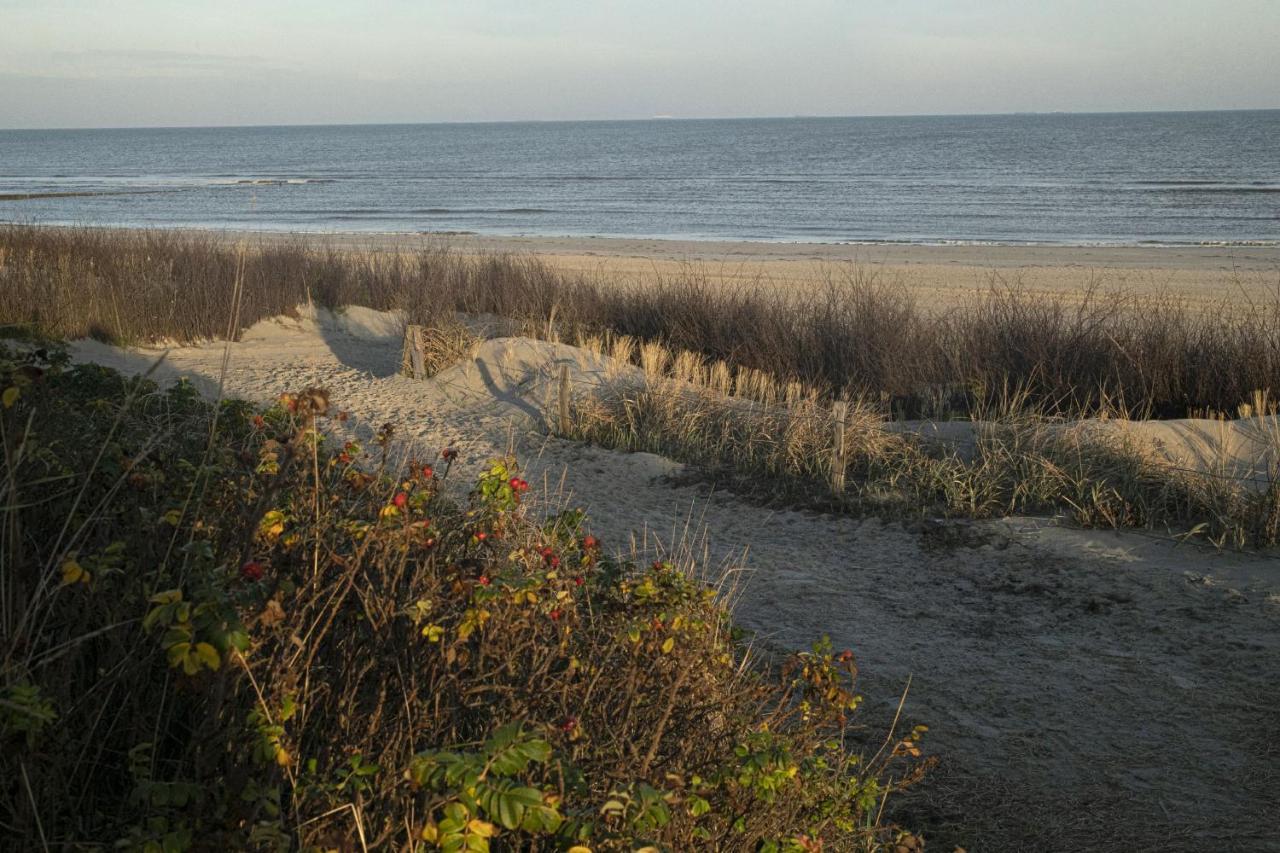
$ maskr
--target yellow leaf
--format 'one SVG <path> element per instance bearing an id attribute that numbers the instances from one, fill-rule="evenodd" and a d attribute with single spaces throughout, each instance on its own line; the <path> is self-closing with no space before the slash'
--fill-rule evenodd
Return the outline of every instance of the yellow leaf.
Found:
<path id="1" fill-rule="evenodd" d="M 220 656 L 218 652 L 211 644 L 204 642 L 196 643 L 195 649 L 195 653 L 198 659 L 210 669 L 215 671 L 219 669 L 221 664 Z"/>
<path id="2" fill-rule="evenodd" d="M 427 823 L 423 828 L 420 834 L 421 840 L 430 843 L 434 843 L 437 839 L 439 834 L 437 824 L 433 821 Z"/>
<path id="3" fill-rule="evenodd" d="M 277 510 L 271 510 L 264 515 L 259 526 L 260 532 L 269 539 L 273 539 L 279 536 L 284 530 L 284 514 Z"/>
<path id="4" fill-rule="evenodd" d="M 277 747 L 275 754 L 275 760 L 278 766 L 287 767 L 291 762 L 291 755 L 282 747 Z"/>
<path id="5" fill-rule="evenodd" d="M 435 643 L 440 641 L 444 634 L 444 627 L 434 624 L 429 624 L 422 629 L 422 635 L 427 638 L 430 642 Z"/>
<path id="6" fill-rule="evenodd" d="M 471 833 L 486 838 L 492 837 L 495 833 L 496 829 L 493 824 L 479 819 L 473 819 L 467 825 L 467 830 Z"/>
<path id="7" fill-rule="evenodd" d="M 674 637 L 668 637 L 661 648 L 663 654 L 669 654 L 674 649 L 675 641 Z"/>
<path id="8" fill-rule="evenodd" d="M 16 402 L 20 395 L 19 389 L 15 386 L 11 386 L 6 388 L 0 398 L 5 409 L 11 408 Z"/>
<path id="9" fill-rule="evenodd" d="M 176 667 L 180 665 L 185 665 L 190 648 L 190 644 L 185 642 L 178 642 L 168 647 L 166 651 L 168 660 L 171 667 Z"/>
<path id="10" fill-rule="evenodd" d="M 592 853 L 591 848 L 583 845 L 576 845 L 567 849 L 566 853 Z"/>
<path id="11" fill-rule="evenodd" d="M 86 583 L 88 579 L 87 573 L 75 559 L 68 559 L 62 564 L 61 571 L 62 585 L 69 585 L 84 580 Z"/>

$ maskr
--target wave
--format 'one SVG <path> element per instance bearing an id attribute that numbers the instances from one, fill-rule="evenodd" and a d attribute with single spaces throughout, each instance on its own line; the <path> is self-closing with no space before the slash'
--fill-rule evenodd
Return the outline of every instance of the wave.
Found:
<path id="1" fill-rule="evenodd" d="M 216 185 L 233 186 L 243 185 L 262 186 L 321 184 L 335 183 L 337 179 L 331 178 L 274 178 L 262 177 L 248 178 L 232 176 L 219 176 L 212 183 Z"/>
<path id="2" fill-rule="evenodd" d="M 1197 186 L 1206 185 L 1266 186 L 1274 182 L 1267 181 L 1234 181 L 1218 179 L 1154 179 L 1152 180 L 1136 180 L 1132 183 L 1140 185 Z"/>
<path id="3" fill-rule="evenodd" d="M 423 208 L 411 209 L 406 213 L 422 215 L 482 214 L 546 214 L 557 213 L 555 209 L 541 208 L 446 208 L 433 207 L 431 208 Z"/>
<path id="4" fill-rule="evenodd" d="M 1162 191 L 1191 194 L 1212 193 L 1229 194 L 1280 193 L 1280 184 L 1267 181 L 1235 182 L 1184 180 L 1177 181 L 1135 181 L 1135 185 L 1149 191 Z"/>

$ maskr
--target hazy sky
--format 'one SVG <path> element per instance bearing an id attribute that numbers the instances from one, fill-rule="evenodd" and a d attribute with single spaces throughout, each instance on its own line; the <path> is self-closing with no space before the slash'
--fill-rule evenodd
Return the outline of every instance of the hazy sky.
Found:
<path id="1" fill-rule="evenodd" d="M 1250 108 L 1280 108 L 1280 0 L 633 0 L 89 0 L 0 0 L 0 127 L 263 124 L 679 117 Z"/>

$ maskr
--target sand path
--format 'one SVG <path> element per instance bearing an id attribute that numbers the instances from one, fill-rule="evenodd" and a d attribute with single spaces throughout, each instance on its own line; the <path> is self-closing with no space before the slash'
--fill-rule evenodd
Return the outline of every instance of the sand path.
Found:
<path id="1" fill-rule="evenodd" d="M 975 850 L 1280 850 L 1280 562 L 1273 558 L 1210 553 L 1138 535 L 1072 531 L 1035 519 L 911 525 L 766 509 L 701 485 L 674 485 L 665 478 L 680 466 L 649 454 L 622 454 L 546 437 L 538 424 L 548 389 L 546 365 L 558 358 L 584 364 L 575 350 L 525 342 L 507 343 L 504 356 L 450 368 L 435 380 L 415 381 L 394 375 L 401 351 L 396 318 L 354 308 L 339 317 L 263 322 L 232 347 L 225 392 L 261 402 L 310 384 L 327 387 L 336 405 L 354 415 L 343 428 L 366 441 L 383 422 L 395 424 L 398 437 L 427 449 L 459 448 L 463 482 L 486 460 L 514 445 L 546 501 L 585 506 L 606 544 L 690 542 L 705 549 L 710 563 L 744 566 L 737 619 L 776 647 L 801 648 L 823 633 L 858 655 L 872 725 L 886 719 L 910 676 L 906 717 L 931 726 L 927 746 L 943 758 L 931 781 L 903 804 L 945 850 L 960 842 Z M 173 349 L 155 375 L 164 382 L 186 374 L 209 394 L 216 390 L 224 347 L 210 344 Z M 147 370 L 159 353 L 80 342 L 75 356 L 131 371 Z"/>

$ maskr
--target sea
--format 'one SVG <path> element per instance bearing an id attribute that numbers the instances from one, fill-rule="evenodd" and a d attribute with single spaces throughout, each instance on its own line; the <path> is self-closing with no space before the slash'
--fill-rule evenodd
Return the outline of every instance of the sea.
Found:
<path id="1" fill-rule="evenodd" d="M 1280 110 L 1219 112 L 747 119 L 0 131 L 0 222 L 331 232 L 475 233 L 497 235 L 590 236 L 841 243 L 1124 245 L 1280 245 Z"/>

